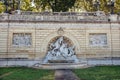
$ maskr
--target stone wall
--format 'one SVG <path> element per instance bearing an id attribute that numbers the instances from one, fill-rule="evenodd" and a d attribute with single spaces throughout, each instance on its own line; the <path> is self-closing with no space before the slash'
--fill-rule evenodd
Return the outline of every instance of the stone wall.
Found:
<path id="1" fill-rule="evenodd" d="M 19 18 L 14 19 L 15 16 L 8 18 L 8 16 L 5 17 L 0 19 L 0 65 L 5 65 L 12 62 L 14 65 L 18 62 L 19 63 L 22 65 L 21 63 L 24 61 L 25 62 L 24 65 L 30 64 L 28 65 L 30 65 L 37 62 L 42 62 L 46 55 L 47 54 L 48 46 L 51 40 L 54 40 L 55 37 L 60 36 L 64 36 L 68 38 L 75 46 L 75 51 L 77 56 L 81 61 L 84 60 L 88 60 L 88 64 L 113 64 L 120 64 L 119 61 L 115 61 L 118 60 L 120 60 L 120 25 L 119 21 L 114 20 L 114 17 L 110 17 L 111 21 L 112 22 L 108 22 L 106 17 L 105 20 L 106 21 L 98 21 L 100 20 L 94 22 L 94 20 L 92 21 L 85 21 L 83 22 L 78 20 L 79 17 L 75 16 L 77 17 L 77 22 L 76 20 L 72 21 L 73 19 L 69 21 L 68 17 L 67 18 L 68 21 L 64 20 L 62 21 L 53 21 L 46 19 L 46 21 L 41 21 L 42 17 L 41 15 L 40 20 L 36 21 L 37 17 L 36 17 L 34 22 L 33 18 L 21 21 L 21 20 L 18 19 L 24 19 L 22 18 L 17 19 Z M 28 39 L 26 36 L 26 34 L 30 34 L 31 39 L 29 47 L 27 44 L 23 45 L 18 45 L 17 42 L 15 46 L 13 42 L 14 36 L 14 34 L 20 35 L 22 35 L 18 37 L 24 39 Z M 61 28 L 63 31 L 59 33 L 59 29 Z M 7 60 L 8 62 L 3 63 L 4 60 Z M 19 43 L 23 44 L 25 44 L 20 42 L 22 41 L 18 41 Z M 59 19 L 61 19 L 61 17 L 56 17 Z M 113 61 L 110 60 L 114 59 L 113 60 Z M 17 62 L 14 62 L 16 61 L 17 59 Z M 106 61 L 106 62 L 103 61 L 107 60 Z M 11 62 L 9 61 L 12 60 Z M 54 19 L 55 20 L 55 16 Z"/>
<path id="2" fill-rule="evenodd" d="M 23 22 L 18 23 L 14 22 L 9 22 L 11 23 L 3 22 L 5 23 L 0 23 L 0 58 L 21 58 L 36 59 L 40 59 L 44 58 L 47 52 L 47 50 L 49 42 L 57 36 L 59 36 L 58 32 L 57 34 L 59 28 L 61 27 L 64 31 L 64 32 L 62 35 L 67 37 L 68 38 L 72 41 L 76 48 L 75 50 L 78 57 L 81 58 L 96 58 L 115 57 L 120 57 L 120 28 L 119 23 L 58 23 L 51 22 L 50 24 L 49 22 L 45 23 L 28 23 L 30 22 L 22 23 Z M 31 33 L 32 39 L 32 41 L 31 46 L 13 46 L 13 33 Z M 108 44 L 99 46 L 90 45 L 90 34 L 106 34 L 107 38 L 107 43 Z"/>

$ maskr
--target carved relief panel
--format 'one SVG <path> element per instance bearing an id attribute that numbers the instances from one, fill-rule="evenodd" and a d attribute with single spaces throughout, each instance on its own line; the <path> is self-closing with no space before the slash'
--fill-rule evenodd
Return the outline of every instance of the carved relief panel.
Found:
<path id="1" fill-rule="evenodd" d="M 107 34 L 105 33 L 90 33 L 89 36 L 89 42 L 90 46 L 106 46 L 107 44 Z"/>
<path id="2" fill-rule="evenodd" d="M 31 33 L 13 33 L 12 44 L 13 46 L 20 47 L 30 47 L 32 44 L 32 38 Z"/>

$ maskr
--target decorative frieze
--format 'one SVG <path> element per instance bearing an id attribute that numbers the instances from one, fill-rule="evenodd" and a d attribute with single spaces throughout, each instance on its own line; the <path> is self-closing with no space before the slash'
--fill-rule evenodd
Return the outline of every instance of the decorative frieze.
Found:
<path id="1" fill-rule="evenodd" d="M 90 46 L 106 46 L 107 44 L 107 37 L 106 33 L 93 33 L 89 34 L 89 42 Z"/>
<path id="2" fill-rule="evenodd" d="M 12 42 L 13 46 L 20 47 L 30 47 L 32 44 L 32 38 L 31 33 L 13 33 L 13 38 Z"/>

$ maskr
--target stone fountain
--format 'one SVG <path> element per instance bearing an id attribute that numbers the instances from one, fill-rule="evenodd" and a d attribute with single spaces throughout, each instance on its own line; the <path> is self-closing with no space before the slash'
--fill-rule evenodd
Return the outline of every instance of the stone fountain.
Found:
<path id="1" fill-rule="evenodd" d="M 55 42 L 51 43 L 49 49 L 50 47 L 49 51 L 48 51 L 46 56 L 43 62 L 46 63 L 79 63 L 79 61 L 75 54 L 75 47 L 73 46 L 68 46 L 68 44 L 65 40 L 63 36 L 62 36 L 58 38 Z"/>

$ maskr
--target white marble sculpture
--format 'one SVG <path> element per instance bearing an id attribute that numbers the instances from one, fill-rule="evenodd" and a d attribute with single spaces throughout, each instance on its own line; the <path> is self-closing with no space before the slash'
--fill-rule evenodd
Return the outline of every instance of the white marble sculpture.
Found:
<path id="1" fill-rule="evenodd" d="M 79 61 L 76 56 L 75 53 L 74 48 L 76 47 L 71 46 L 73 47 L 69 47 L 67 43 L 64 42 L 64 38 L 62 37 L 60 37 L 60 38 L 55 41 L 56 42 L 51 43 L 50 48 L 50 49 L 47 54 L 44 60 L 44 63 L 48 63 L 49 60 L 54 60 L 52 61 L 57 60 L 55 61 L 66 60 L 67 61 L 71 60 L 76 63 L 80 62 Z"/>
<path id="2" fill-rule="evenodd" d="M 106 46 L 107 44 L 107 38 L 106 34 L 91 34 L 90 37 L 90 45 L 93 46 Z"/>
<path id="3" fill-rule="evenodd" d="M 22 47 L 31 46 L 31 35 L 29 34 L 17 33 L 15 34 L 13 34 L 13 46 L 17 46 Z"/>

